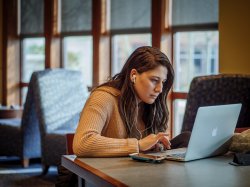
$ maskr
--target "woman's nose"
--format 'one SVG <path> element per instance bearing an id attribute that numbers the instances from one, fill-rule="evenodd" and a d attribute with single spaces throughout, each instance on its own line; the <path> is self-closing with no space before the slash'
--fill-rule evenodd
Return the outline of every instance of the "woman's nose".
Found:
<path id="1" fill-rule="evenodd" d="M 155 87 L 155 92 L 161 93 L 162 91 L 163 85 L 164 84 L 160 83 L 156 85 L 158 86 Z"/>

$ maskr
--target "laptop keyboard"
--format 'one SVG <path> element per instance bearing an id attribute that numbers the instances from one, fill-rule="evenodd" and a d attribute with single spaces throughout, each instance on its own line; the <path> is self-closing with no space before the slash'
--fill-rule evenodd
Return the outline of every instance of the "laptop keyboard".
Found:
<path id="1" fill-rule="evenodd" d="M 177 153 L 168 155 L 166 156 L 169 157 L 172 156 L 170 157 L 181 158 L 185 158 L 186 153 Z"/>
<path id="2" fill-rule="evenodd" d="M 186 150 L 188 149 L 184 148 L 179 148 L 177 149 L 173 149 L 161 152 L 149 153 L 147 154 L 157 156 L 171 157 L 170 156 L 172 157 L 172 155 L 177 155 L 173 157 L 178 158 L 184 158 L 186 153 Z"/>

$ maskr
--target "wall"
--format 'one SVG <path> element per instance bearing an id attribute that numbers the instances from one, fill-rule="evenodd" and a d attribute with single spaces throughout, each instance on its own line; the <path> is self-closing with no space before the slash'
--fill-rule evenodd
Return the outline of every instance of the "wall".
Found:
<path id="1" fill-rule="evenodd" d="M 220 65 L 219 69 L 220 73 L 235 73 L 250 74 L 250 20 L 249 22 L 250 13 L 249 9 L 250 5 L 250 0 L 237 0 L 239 1 L 231 0 L 220 0 L 219 5 L 219 59 Z"/>

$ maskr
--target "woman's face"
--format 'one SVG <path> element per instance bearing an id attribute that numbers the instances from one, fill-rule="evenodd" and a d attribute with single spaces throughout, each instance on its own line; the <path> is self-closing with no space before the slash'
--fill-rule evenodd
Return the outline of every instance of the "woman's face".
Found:
<path id="1" fill-rule="evenodd" d="M 134 69 L 131 71 L 131 75 L 132 79 L 134 74 L 135 75 L 134 88 L 136 92 L 139 102 L 144 102 L 148 104 L 150 104 L 154 103 L 159 94 L 162 92 L 163 87 L 163 83 L 166 81 L 167 77 L 167 68 L 161 65 L 159 65 L 154 69 L 144 72 L 140 74 Z"/>

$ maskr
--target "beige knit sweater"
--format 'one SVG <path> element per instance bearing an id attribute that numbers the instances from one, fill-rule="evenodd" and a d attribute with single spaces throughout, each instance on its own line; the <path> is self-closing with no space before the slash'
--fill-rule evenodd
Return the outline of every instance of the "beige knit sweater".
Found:
<path id="1" fill-rule="evenodd" d="M 127 156 L 131 153 L 139 152 L 138 144 L 138 140 L 135 138 L 127 138 L 127 133 L 123 122 L 119 113 L 118 104 L 118 98 L 120 91 L 116 89 L 111 87 L 104 86 L 96 89 L 90 96 L 85 105 L 81 114 L 80 120 L 77 128 L 75 134 L 73 142 L 73 150 L 76 155 L 80 157 L 104 157 Z"/>

